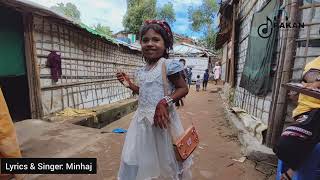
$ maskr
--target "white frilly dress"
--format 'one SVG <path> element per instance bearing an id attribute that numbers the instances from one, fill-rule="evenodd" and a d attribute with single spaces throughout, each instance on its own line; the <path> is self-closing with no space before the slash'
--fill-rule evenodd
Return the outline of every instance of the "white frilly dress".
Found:
<path id="1" fill-rule="evenodd" d="M 161 58 L 156 66 L 152 69 L 148 71 L 144 67 L 136 71 L 136 79 L 139 89 L 138 107 L 130 124 L 126 137 L 122 152 L 120 167 L 118 174 L 118 180 L 191 180 L 191 172 L 192 158 L 191 156 L 182 163 L 177 161 L 174 153 L 173 146 L 172 137 L 175 138 L 183 134 L 184 130 L 177 112 L 174 106 L 169 107 L 170 128 L 166 129 L 155 128 L 153 119 L 157 103 L 164 97 L 164 94 L 162 76 L 162 63 L 166 63 L 167 75 L 170 75 L 182 71 L 183 68 L 178 61 Z M 174 90 L 172 85 L 169 81 L 170 93 Z"/>

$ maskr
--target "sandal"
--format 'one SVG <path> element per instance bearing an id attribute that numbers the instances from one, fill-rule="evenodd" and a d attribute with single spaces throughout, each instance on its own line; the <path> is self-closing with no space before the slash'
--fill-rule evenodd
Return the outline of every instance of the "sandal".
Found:
<path id="1" fill-rule="evenodd" d="M 288 173 L 286 172 L 284 173 L 285 177 L 289 180 L 293 180 L 292 179 Z"/>
<path id="2" fill-rule="evenodd" d="M 285 180 L 292 180 L 292 176 L 289 175 L 288 171 L 287 171 L 282 174 L 282 178 L 285 178 Z"/>

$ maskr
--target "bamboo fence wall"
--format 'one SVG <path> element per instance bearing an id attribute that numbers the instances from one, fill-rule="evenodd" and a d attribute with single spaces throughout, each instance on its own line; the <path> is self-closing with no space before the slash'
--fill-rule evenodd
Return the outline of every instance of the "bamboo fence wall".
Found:
<path id="1" fill-rule="evenodd" d="M 269 116 L 272 97 L 272 91 L 265 97 L 261 97 L 255 96 L 239 86 L 245 60 L 248 43 L 248 35 L 250 31 L 250 25 L 253 13 L 259 9 L 263 3 L 263 1 L 249 0 L 251 1 L 240 1 L 239 15 L 239 19 L 241 19 L 238 43 L 238 47 L 235 52 L 236 56 L 236 77 L 237 81 L 236 86 L 234 100 L 234 105 L 235 105 L 244 109 L 250 114 L 260 119 L 267 124 Z M 292 61 L 293 65 L 291 81 L 300 82 L 302 77 L 303 70 L 306 64 L 320 55 L 320 2 L 312 1 L 311 2 L 303 1 L 303 3 L 300 7 L 301 18 L 300 22 L 305 24 L 305 27 L 299 31 L 299 36 L 296 40 L 297 46 L 295 58 Z M 277 49 L 274 55 L 274 69 L 281 68 L 276 65 L 279 61 L 284 35 L 284 29 L 280 29 L 279 33 Z M 292 121 L 292 110 L 295 108 L 296 104 L 292 103 L 288 103 L 286 121 Z"/>
<path id="2" fill-rule="evenodd" d="M 35 15 L 33 20 L 34 24 L 34 41 L 36 48 L 37 63 L 40 74 L 40 82 L 42 103 L 44 115 L 63 110 L 67 107 L 78 108 L 87 108 L 112 103 L 132 96 L 131 91 L 124 87 L 116 80 L 115 73 L 119 70 L 126 72 L 129 76 L 133 77 L 135 70 L 143 65 L 143 63 L 140 52 L 121 45 L 115 44 L 80 29 L 47 17 L 39 16 Z M 50 70 L 46 65 L 48 54 L 53 50 L 61 54 L 62 64 L 62 75 L 58 82 L 53 82 L 51 79 Z"/>
<path id="3" fill-rule="evenodd" d="M 305 24 L 305 27 L 299 31 L 298 39 L 296 39 L 297 47 L 296 51 L 296 55 L 293 61 L 292 77 L 291 81 L 297 82 L 301 82 L 303 71 L 306 64 L 314 59 L 320 55 L 320 2 L 314 1 L 308 2 L 304 0 L 302 5 L 299 8 L 301 14 L 301 18 L 300 22 Z M 286 120 L 288 121 L 292 121 L 292 111 L 295 107 L 296 104 L 290 102 L 287 109 L 287 113 Z"/>
<path id="4" fill-rule="evenodd" d="M 235 58 L 236 70 L 235 74 L 236 78 L 235 83 L 235 87 L 233 103 L 234 105 L 243 109 L 248 113 L 256 118 L 262 120 L 266 125 L 268 122 L 269 112 L 271 105 L 271 97 L 272 93 L 270 92 L 266 97 L 260 97 L 252 94 L 243 88 L 239 87 L 240 82 L 245 62 L 251 24 L 252 19 L 253 17 L 253 13 L 260 9 L 266 0 L 243 0 L 239 2 L 239 17 L 240 23 L 238 24 L 239 28 L 239 36 L 235 50 Z"/>

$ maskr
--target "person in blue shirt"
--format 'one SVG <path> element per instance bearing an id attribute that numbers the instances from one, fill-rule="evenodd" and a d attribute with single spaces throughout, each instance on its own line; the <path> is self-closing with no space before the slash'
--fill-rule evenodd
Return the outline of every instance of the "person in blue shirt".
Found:
<path id="1" fill-rule="evenodd" d="M 184 59 L 180 59 L 179 62 L 183 68 L 183 69 L 180 73 L 183 78 L 186 82 L 187 84 L 187 69 L 185 68 L 186 62 L 186 60 Z M 184 103 L 182 99 L 182 98 L 178 100 L 177 100 L 175 104 L 178 109 L 180 106 L 180 102 L 182 107 L 183 105 L 184 107 Z"/>
<path id="2" fill-rule="evenodd" d="M 206 69 L 203 77 L 203 81 L 202 86 L 203 84 L 203 90 L 206 91 L 209 78 L 209 76 L 208 69 Z"/>
<path id="3" fill-rule="evenodd" d="M 187 77 L 189 88 L 189 90 L 192 82 L 192 68 L 189 68 L 188 72 L 187 70 L 188 74 L 187 72 Z"/>

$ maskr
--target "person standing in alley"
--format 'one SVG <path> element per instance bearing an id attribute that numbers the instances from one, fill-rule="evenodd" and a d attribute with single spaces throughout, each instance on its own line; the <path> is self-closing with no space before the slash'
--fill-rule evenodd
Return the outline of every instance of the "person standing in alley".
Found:
<path id="1" fill-rule="evenodd" d="M 209 78 L 209 76 L 208 69 L 206 69 L 203 77 L 203 81 L 202 86 L 204 91 L 206 91 Z"/>
<path id="2" fill-rule="evenodd" d="M 187 83 L 187 71 L 188 71 L 186 67 L 185 68 L 186 62 L 186 60 L 184 59 L 180 59 L 179 62 L 183 68 L 183 72 L 182 70 L 181 73 L 182 77 L 186 80 Z"/>
<path id="3" fill-rule="evenodd" d="M 153 20 L 146 20 L 140 31 L 140 41 L 142 52 L 146 65 L 136 71 L 135 75 L 136 83 L 133 83 L 125 73 L 121 72 L 117 73 L 117 78 L 121 83 L 134 92 L 139 95 L 138 100 L 138 107 L 130 124 L 124 143 L 118 176 L 117 180 L 147 180 L 151 179 L 192 180 L 191 173 L 192 158 L 191 156 L 182 162 L 177 160 L 173 145 L 173 139 L 181 136 L 184 132 L 179 116 L 175 108 L 174 103 L 175 102 L 188 94 L 188 87 L 180 72 L 184 70 L 179 62 L 174 60 L 168 60 L 169 52 L 173 45 L 173 35 L 170 26 L 165 21 Z M 164 85 L 168 83 L 168 90 Z"/>
<path id="4" fill-rule="evenodd" d="M 219 79 L 220 81 L 221 75 L 221 66 L 219 62 L 217 62 L 216 61 L 215 66 L 213 69 L 214 78 L 215 84 L 216 86 Z"/>
<path id="5" fill-rule="evenodd" d="M 201 84 L 201 82 L 200 75 L 197 75 L 196 86 L 196 91 L 199 92 Z"/>
<path id="6" fill-rule="evenodd" d="M 187 74 L 187 75 L 188 84 L 189 90 L 192 82 L 192 68 L 190 67 Z"/>
<path id="7" fill-rule="evenodd" d="M 183 77 L 183 80 L 184 78 L 187 84 L 187 69 L 185 67 L 186 62 L 185 59 L 180 59 L 179 62 L 183 68 L 183 71 L 180 72 L 182 77 Z M 182 98 L 178 100 L 177 100 L 175 104 L 177 106 L 175 107 L 180 107 L 180 103 L 182 107 L 183 105 L 184 107 L 184 103 Z"/>

